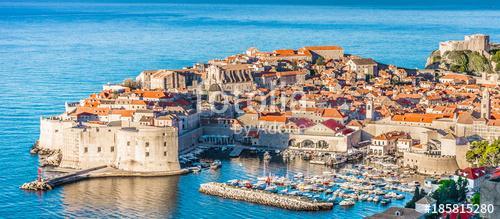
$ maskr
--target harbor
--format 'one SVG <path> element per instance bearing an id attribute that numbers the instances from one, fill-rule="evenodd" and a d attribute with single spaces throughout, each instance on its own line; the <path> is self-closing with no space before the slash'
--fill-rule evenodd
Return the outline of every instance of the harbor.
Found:
<path id="1" fill-rule="evenodd" d="M 411 196 L 411 192 L 415 190 L 416 184 L 406 183 L 396 174 L 389 169 L 379 170 L 369 166 L 359 165 L 354 165 L 350 168 L 344 168 L 338 171 L 330 172 L 326 171 L 319 175 L 313 175 L 305 176 L 301 171 L 292 176 L 288 175 L 284 176 L 274 176 L 270 173 L 266 176 L 260 176 L 253 180 L 245 180 L 235 179 L 229 180 L 223 184 L 217 184 L 218 190 L 210 186 L 209 192 L 205 192 L 204 186 L 200 186 L 200 192 L 223 197 L 279 207 L 294 210 L 301 209 L 293 205 L 279 205 L 268 202 L 269 198 L 267 194 L 277 194 L 278 196 L 295 197 L 315 203 L 329 203 L 333 205 L 338 205 L 346 207 L 352 206 L 359 202 L 370 202 L 382 205 L 387 205 L 396 200 L 403 200 L 407 196 Z M 251 194 L 263 194 L 261 195 L 253 195 L 248 199 L 233 195 L 235 188 L 246 191 L 252 191 Z M 321 208 L 316 210 L 325 210 Z M 224 189 L 227 187 L 232 189 Z"/>
<path id="2" fill-rule="evenodd" d="M 195 174 L 189 174 L 188 177 L 201 178 L 199 192 L 207 195 L 290 210 L 311 211 L 324 211 L 324 208 L 317 208 L 305 207 L 289 200 L 298 200 L 308 203 L 318 203 L 332 205 L 331 211 L 339 213 L 356 212 L 369 209 L 383 209 L 395 206 L 403 207 L 412 197 L 415 186 L 420 183 L 410 176 L 412 175 L 406 174 L 395 165 L 390 165 L 381 161 L 373 164 L 365 164 L 361 161 L 346 161 L 341 165 L 336 167 L 315 164 L 310 161 L 315 159 L 304 159 L 298 155 L 292 159 L 282 151 L 270 150 L 247 149 L 240 151 L 240 157 L 229 156 L 233 153 L 230 147 L 209 147 L 199 151 L 195 151 L 185 157 L 195 157 L 190 164 L 200 166 L 200 171 Z M 216 161 L 221 161 L 220 170 L 209 168 L 210 164 Z M 272 200 L 280 200 L 279 204 Z"/>

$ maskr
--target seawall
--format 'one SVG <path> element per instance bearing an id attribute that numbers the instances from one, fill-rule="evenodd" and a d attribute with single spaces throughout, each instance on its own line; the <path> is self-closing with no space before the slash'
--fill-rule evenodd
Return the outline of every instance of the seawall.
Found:
<path id="1" fill-rule="evenodd" d="M 263 191 L 250 189 L 245 189 L 228 185 L 221 183 L 211 182 L 209 183 L 201 184 L 199 190 L 201 192 L 206 194 L 211 195 L 232 199 L 244 201 L 281 208 L 290 210 L 299 211 L 308 211 L 331 210 L 333 207 L 333 203 L 321 202 L 316 202 L 306 199 L 292 196 L 280 195 Z"/>

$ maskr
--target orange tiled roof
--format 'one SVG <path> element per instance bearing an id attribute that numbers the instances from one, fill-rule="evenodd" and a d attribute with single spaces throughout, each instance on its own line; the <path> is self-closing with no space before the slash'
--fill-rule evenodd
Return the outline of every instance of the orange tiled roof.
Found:
<path id="1" fill-rule="evenodd" d="M 287 120 L 288 119 L 284 116 L 267 115 L 266 116 L 262 116 L 258 119 L 262 121 L 273 122 L 278 122 L 285 123 Z"/>
<path id="2" fill-rule="evenodd" d="M 278 50 L 275 50 L 274 53 L 280 56 L 286 56 L 293 55 L 297 54 L 295 52 L 295 50 L 291 49 L 282 49 Z"/>
<path id="3" fill-rule="evenodd" d="M 407 113 L 403 115 L 394 115 L 392 118 L 393 121 L 410 122 L 414 122 L 431 123 L 435 120 L 440 118 L 444 118 L 442 114 L 423 114 L 411 113 Z"/>
<path id="4" fill-rule="evenodd" d="M 136 105 L 146 105 L 146 102 L 142 100 L 133 100 L 132 99 L 131 104 Z"/>
<path id="5" fill-rule="evenodd" d="M 500 126 L 500 119 L 496 119 L 498 120 L 489 120 L 487 124 L 487 125 L 492 126 Z"/>
<path id="6" fill-rule="evenodd" d="M 440 78 L 443 79 L 449 79 L 458 80 L 462 80 L 464 81 L 469 80 L 470 77 L 466 75 L 460 74 L 448 74 Z"/>
<path id="7" fill-rule="evenodd" d="M 119 114 L 123 117 L 132 117 L 135 112 L 135 110 L 111 110 L 111 114 Z"/>
<path id="8" fill-rule="evenodd" d="M 93 114 L 101 116 L 105 116 L 109 115 L 111 110 L 108 108 L 89 107 L 77 107 L 75 112 L 74 112 L 69 115 L 75 115 L 77 116 L 83 113 Z"/>
<path id="9" fill-rule="evenodd" d="M 167 96 L 163 91 L 144 91 L 142 94 L 143 97 L 148 98 L 163 98 Z"/>
<path id="10" fill-rule="evenodd" d="M 322 117 L 339 118 L 339 119 L 344 118 L 344 116 L 341 112 L 336 109 L 332 108 L 326 108 L 323 110 Z"/>

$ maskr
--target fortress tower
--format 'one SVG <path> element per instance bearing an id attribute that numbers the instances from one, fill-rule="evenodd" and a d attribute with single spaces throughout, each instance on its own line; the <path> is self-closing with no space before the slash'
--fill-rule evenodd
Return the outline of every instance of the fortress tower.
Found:
<path id="1" fill-rule="evenodd" d="M 439 49 L 441 56 L 444 55 L 445 52 L 450 51 L 462 51 L 467 50 L 479 52 L 481 54 L 483 54 L 483 52 L 489 52 L 490 46 L 489 37 L 488 35 L 480 34 L 473 34 L 475 35 L 471 35 L 465 36 L 463 41 L 449 41 L 441 42 L 439 45 Z"/>

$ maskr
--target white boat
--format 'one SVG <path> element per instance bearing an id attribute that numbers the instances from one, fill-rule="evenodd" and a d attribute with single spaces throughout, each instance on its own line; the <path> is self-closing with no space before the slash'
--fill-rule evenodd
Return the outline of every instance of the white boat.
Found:
<path id="1" fill-rule="evenodd" d="M 267 191 L 271 191 L 272 192 L 277 190 L 277 187 L 273 185 L 269 186 L 268 186 L 264 189 Z"/>
<path id="2" fill-rule="evenodd" d="M 201 167 L 192 167 L 191 170 L 193 173 L 197 173 L 201 172 Z"/>
<path id="3" fill-rule="evenodd" d="M 367 200 L 368 196 L 369 195 L 364 194 L 360 196 L 359 199 L 363 201 Z"/>
<path id="4" fill-rule="evenodd" d="M 266 176 L 260 176 L 262 177 L 257 177 L 257 180 L 260 181 L 266 181 L 270 178 Z"/>
<path id="5" fill-rule="evenodd" d="M 235 179 L 227 181 L 228 184 L 235 186 L 239 184 L 239 180 L 238 179 Z"/>
<path id="6" fill-rule="evenodd" d="M 355 202 L 353 200 L 349 199 L 345 199 L 343 200 L 338 204 L 341 206 L 351 206 L 355 204 Z"/>
<path id="7" fill-rule="evenodd" d="M 327 162 L 320 160 L 310 160 L 310 164 L 326 165 L 324 164 Z"/>
<path id="8" fill-rule="evenodd" d="M 267 161 L 271 159 L 272 158 L 269 152 L 266 151 L 264 154 L 263 159 Z"/>
<path id="9" fill-rule="evenodd" d="M 222 164 L 220 160 L 215 160 L 215 161 L 211 163 L 210 168 L 210 169 L 214 170 L 219 168 L 223 165 Z"/>
<path id="10" fill-rule="evenodd" d="M 303 178 L 304 176 L 304 174 L 302 173 L 298 173 L 294 175 L 294 178 Z"/>

